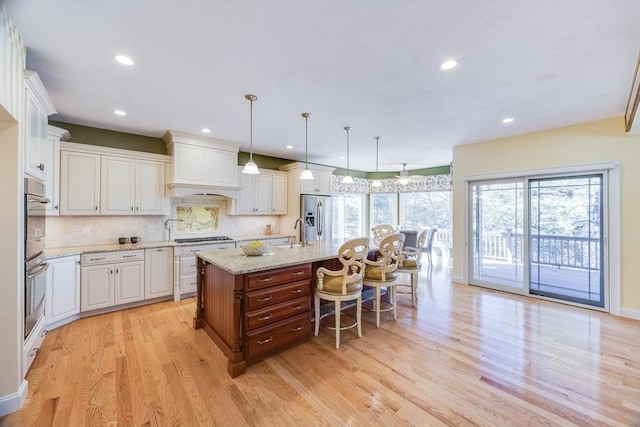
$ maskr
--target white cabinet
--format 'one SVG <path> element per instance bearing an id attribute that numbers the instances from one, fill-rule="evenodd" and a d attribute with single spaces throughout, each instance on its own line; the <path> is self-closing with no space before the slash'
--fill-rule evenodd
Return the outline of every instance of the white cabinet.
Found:
<path id="1" fill-rule="evenodd" d="M 54 324 L 58 326 L 66 319 L 73 320 L 80 311 L 80 255 L 47 259 L 49 266 L 47 270 L 46 285 L 46 290 L 45 315 L 48 327 Z"/>
<path id="2" fill-rule="evenodd" d="M 47 138 L 44 144 L 41 145 L 40 154 L 42 160 L 45 165 L 52 165 L 49 167 L 45 167 L 44 174 L 44 178 L 46 194 L 46 198 L 50 200 L 50 203 L 46 205 L 46 214 L 50 216 L 53 215 L 59 215 L 60 209 L 60 143 L 61 139 L 66 139 L 70 137 L 69 131 L 49 125 L 47 128 Z"/>
<path id="3" fill-rule="evenodd" d="M 26 70 L 25 75 L 26 90 L 25 95 L 25 117 L 23 130 L 24 138 L 24 170 L 26 174 L 41 180 L 45 181 L 45 172 L 53 166 L 48 159 L 42 156 L 42 151 L 47 143 L 47 134 L 48 116 L 57 112 L 38 75 L 34 72 Z"/>
<path id="4" fill-rule="evenodd" d="M 145 299 L 154 298 L 173 294 L 173 267 L 174 257 L 172 248 L 166 247 L 167 248 L 145 249 Z"/>
<path id="5" fill-rule="evenodd" d="M 165 175 L 168 156 L 77 144 L 61 142 L 60 147 L 60 215 L 168 215 L 169 205 L 165 190 Z"/>
<path id="6" fill-rule="evenodd" d="M 81 265 L 80 294 L 81 298 L 80 308 L 82 312 L 138 301 L 144 299 L 144 250 L 139 250 L 99 253 L 83 255 Z"/>
<path id="7" fill-rule="evenodd" d="M 300 194 L 331 195 L 331 172 L 316 170 L 311 168 L 314 178 L 313 180 L 300 180 L 301 187 L 300 188 Z"/>
<path id="8" fill-rule="evenodd" d="M 236 247 L 235 242 L 230 242 L 228 243 L 220 243 L 216 244 L 176 247 L 174 250 L 176 255 L 180 256 L 179 262 L 180 268 L 179 278 L 180 284 L 180 296 L 185 296 L 193 294 L 196 290 L 196 283 L 197 273 L 196 275 L 197 260 L 195 254 L 196 252 L 214 250 L 234 248 Z"/>
<path id="9" fill-rule="evenodd" d="M 287 176 L 279 172 L 263 171 L 260 174 L 254 175 L 238 173 L 241 186 L 239 197 L 230 203 L 228 211 L 229 215 L 277 215 L 286 214 L 287 208 Z"/>
<path id="10" fill-rule="evenodd" d="M 138 160 L 124 157 L 108 156 L 101 156 L 101 183 L 100 192 L 101 196 L 100 211 L 101 215 L 132 215 L 136 214 L 149 215 L 161 215 L 167 213 L 165 193 L 165 163 L 146 160 Z"/>
<path id="11" fill-rule="evenodd" d="M 173 169 L 169 186 L 187 185 L 238 189 L 238 184 L 236 171 L 238 163 L 237 159 L 240 144 L 233 142 L 193 135 L 175 131 L 167 131 L 163 138 L 167 144 L 168 152 L 173 158 Z"/>
<path id="12" fill-rule="evenodd" d="M 96 154 L 62 150 L 60 154 L 60 215 L 99 215 L 100 191 L 100 155 Z"/>

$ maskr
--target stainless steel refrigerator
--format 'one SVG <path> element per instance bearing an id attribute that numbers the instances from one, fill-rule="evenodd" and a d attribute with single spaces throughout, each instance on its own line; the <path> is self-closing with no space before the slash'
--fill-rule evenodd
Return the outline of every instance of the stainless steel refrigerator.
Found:
<path id="1" fill-rule="evenodd" d="M 332 215 L 331 196 L 301 195 L 301 211 L 304 224 L 305 235 L 306 241 L 328 240 L 332 239 Z"/>

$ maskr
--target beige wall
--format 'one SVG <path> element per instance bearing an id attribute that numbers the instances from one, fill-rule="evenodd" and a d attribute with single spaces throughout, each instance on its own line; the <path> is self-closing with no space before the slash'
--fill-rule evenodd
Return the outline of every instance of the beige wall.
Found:
<path id="1" fill-rule="evenodd" d="M 627 313 L 640 314 L 640 228 L 640 136 L 630 136 L 625 133 L 623 116 L 583 124 L 469 145 L 456 147 L 453 152 L 453 252 L 454 256 L 453 277 L 460 278 L 463 274 L 463 208 L 463 185 L 465 176 L 553 168 L 619 161 L 621 180 L 621 307 Z"/>

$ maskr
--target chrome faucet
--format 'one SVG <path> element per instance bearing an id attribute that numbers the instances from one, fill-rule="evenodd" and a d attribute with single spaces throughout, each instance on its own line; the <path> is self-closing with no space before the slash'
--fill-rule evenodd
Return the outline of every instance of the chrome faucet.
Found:
<path id="1" fill-rule="evenodd" d="M 172 222 L 183 222 L 186 220 L 180 219 L 176 219 L 170 218 L 165 221 L 165 227 L 168 231 L 168 240 L 170 243 L 171 239 L 171 231 L 172 227 L 169 227 L 169 223 Z"/>
<path id="2" fill-rule="evenodd" d="M 297 229 L 298 224 L 300 224 L 300 229 L 299 233 L 300 237 L 300 243 L 302 247 L 306 247 L 306 239 L 304 230 L 305 228 L 303 220 L 301 218 L 297 218 L 294 225 L 294 230 Z"/>

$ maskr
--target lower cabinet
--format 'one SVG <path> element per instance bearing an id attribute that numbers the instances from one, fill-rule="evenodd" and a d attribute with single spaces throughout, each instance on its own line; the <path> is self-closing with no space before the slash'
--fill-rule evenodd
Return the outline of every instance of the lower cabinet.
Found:
<path id="1" fill-rule="evenodd" d="M 56 324 L 68 318 L 72 318 L 80 312 L 80 255 L 47 259 L 49 267 L 47 271 L 46 286 L 46 290 L 45 315 L 48 326 Z"/>
<path id="2" fill-rule="evenodd" d="M 176 254 L 180 256 L 179 264 L 180 268 L 179 278 L 180 294 L 181 297 L 192 295 L 196 292 L 196 281 L 197 277 L 196 270 L 197 262 L 195 254 L 197 252 L 213 250 L 235 248 L 236 246 L 235 242 L 230 242 L 226 243 L 222 243 L 203 245 L 177 247 L 175 248 Z"/>
<path id="3" fill-rule="evenodd" d="M 167 248 L 145 249 L 145 275 L 144 279 L 145 287 L 144 294 L 146 299 L 170 295 L 173 295 L 173 248 L 165 247 Z"/>
<path id="4" fill-rule="evenodd" d="M 144 250 L 99 253 L 83 255 L 81 263 L 81 301 L 80 308 L 82 312 L 138 301 L 144 299 L 145 282 L 144 271 Z"/>

